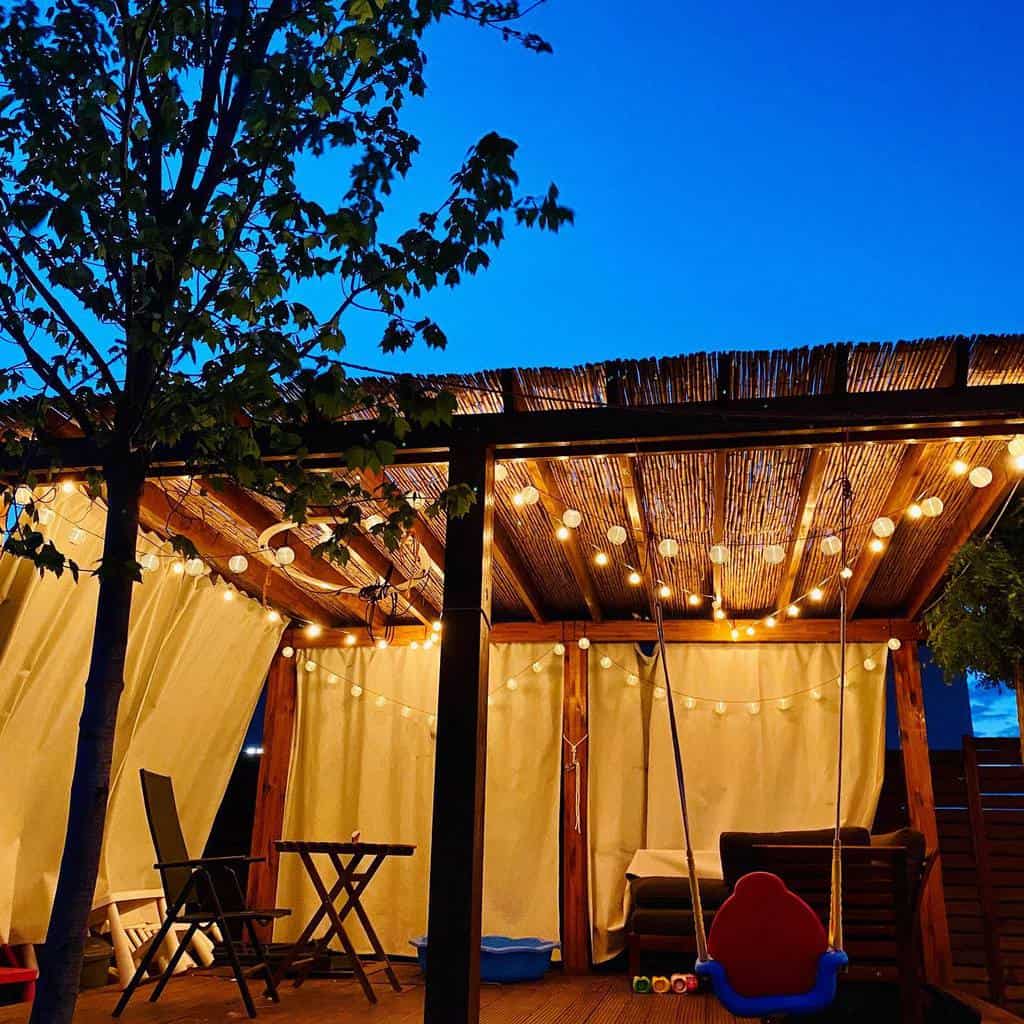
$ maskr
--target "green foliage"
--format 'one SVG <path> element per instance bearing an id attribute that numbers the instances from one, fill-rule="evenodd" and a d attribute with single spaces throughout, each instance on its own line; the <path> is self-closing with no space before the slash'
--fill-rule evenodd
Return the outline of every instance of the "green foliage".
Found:
<path id="1" fill-rule="evenodd" d="M 428 293 L 488 267 L 510 221 L 553 231 L 573 220 L 553 184 L 537 197 L 518 192 L 514 142 L 491 132 L 471 146 L 444 193 L 395 238 L 382 229 L 382 214 L 396 180 L 407 173 L 421 142 L 402 125 L 406 100 L 425 91 L 422 35 L 433 21 L 460 16 L 538 52 L 551 49 L 541 38 L 518 30 L 519 3 L 436 0 L 223 0 L 56 0 L 44 9 L 25 1 L 0 9 L 0 338 L 19 354 L 0 374 L 0 391 L 38 392 L 20 411 L 25 428 L 3 434 L 7 462 L 76 432 L 96 441 L 103 477 L 129 461 L 141 474 L 157 446 L 188 442 L 200 465 L 282 501 L 295 520 L 312 504 L 337 507 L 336 531 L 322 553 L 344 560 L 352 508 L 371 497 L 354 484 L 305 470 L 302 429 L 355 413 L 376 427 L 366 444 L 346 452 L 351 467 L 381 468 L 412 425 L 448 423 L 455 407 L 452 395 L 407 379 L 393 393 L 350 378 L 342 364 L 346 319 L 355 309 L 379 312 L 383 350 L 445 346 L 445 331 L 422 310 Z M 350 173 L 328 205 L 314 199 L 296 174 L 297 159 L 344 151 Z M 412 521 L 407 499 L 397 492 L 379 495 L 390 507 L 385 535 L 391 544 Z M 336 283 L 336 298 L 327 309 L 312 309 L 296 297 L 302 284 L 321 278 Z M 467 495 L 457 490 L 430 505 L 427 514 L 465 510 Z M 43 561 L 44 548 L 11 537 L 7 549 Z M 269 467 L 261 456 L 271 447 L 292 456 Z"/>
<path id="2" fill-rule="evenodd" d="M 973 671 L 985 685 L 1012 684 L 1024 659 L 1024 505 L 1019 503 L 1006 514 L 989 540 L 968 542 L 954 558 L 948 583 L 939 601 L 926 615 L 930 646 L 934 658 L 948 680 Z"/>

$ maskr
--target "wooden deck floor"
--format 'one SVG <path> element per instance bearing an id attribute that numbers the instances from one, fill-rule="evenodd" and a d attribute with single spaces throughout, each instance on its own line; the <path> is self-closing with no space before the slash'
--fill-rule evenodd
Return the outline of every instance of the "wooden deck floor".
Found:
<path id="1" fill-rule="evenodd" d="M 731 1024 L 736 1020 L 710 996 L 633 996 L 623 975 L 611 975 L 568 978 L 554 972 L 540 983 L 514 986 L 483 986 L 481 1024 Z M 398 969 L 405 990 L 394 994 L 380 975 L 375 978 L 379 1001 L 376 1007 L 370 1007 L 353 981 L 311 980 L 298 990 L 285 986 L 280 1005 L 258 999 L 259 1021 L 311 1024 L 418 1024 L 422 1020 L 423 990 L 420 975 L 414 967 L 401 964 Z M 173 979 L 157 1004 L 148 1003 L 150 988 L 141 989 L 121 1019 L 125 1024 L 239 1024 L 247 1019 L 232 981 L 206 973 Z M 75 1019 L 82 1024 L 111 1024 L 110 1015 L 119 993 L 111 987 L 82 994 Z M 0 1024 L 24 1024 L 28 1017 L 27 1006 L 0 1007 Z M 1019 1019 L 989 1006 L 984 1008 L 984 1024 L 1020 1024 Z"/>

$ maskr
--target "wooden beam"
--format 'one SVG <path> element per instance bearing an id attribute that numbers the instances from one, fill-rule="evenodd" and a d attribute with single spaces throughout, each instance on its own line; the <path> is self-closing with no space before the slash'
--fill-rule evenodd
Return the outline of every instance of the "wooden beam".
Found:
<path id="1" fill-rule="evenodd" d="M 1018 482 L 1018 475 L 1009 472 L 1004 459 L 992 469 L 993 479 L 987 487 L 977 489 L 970 502 L 960 513 L 950 534 L 950 541 L 922 567 L 909 589 L 905 607 L 906 618 L 918 618 L 933 593 L 947 574 L 950 562 L 962 546 L 981 528 L 985 525 Z"/>
<path id="2" fill-rule="evenodd" d="M 824 473 L 828 458 L 828 452 L 820 447 L 811 451 L 802 479 L 799 501 L 801 512 L 788 544 L 783 579 L 778 593 L 776 607 L 783 611 L 791 602 L 816 509 L 824 486 Z"/>
<path id="3" fill-rule="evenodd" d="M 721 451 L 715 453 L 713 476 L 713 544 L 717 545 L 723 542 L 725 530 L 727 493 L 727 452 Z M 723 565 L 713 563 L 712 570 L 714 596 L 720 604 L 723 600 Z"/>
<path id="4" fill-rule="evenodd" d="M 205 562 L 214 565 L 223 576 L 261 603 L 267 603 L 289 616 L 328 625 L 337 624 L 338 617 L 311 594 L 295 585 L 284 573 L 258 562 L 245 550 L 200 519 L 183 513 L 177 501 L 152 482 L 146 482 L 141 498 L 140 519 L 145 527 L 163 537 L 175 534 L 188 538 Z M 249 565 L 244 573 L 233 573 L 228 567 L 229 558 L 241 553 L 248 557 Z"/>
<path id="5" fill-rule="evenodd" d="M 597 593 L 591 577 L 587 560 L 582 553 L 576 531 L 570 529 L 568 538 L 561 543 L 571 570 L 593 621 L 598 623 L 603 617 Z M 566 506 L 550 466 L 544 462 L 528 462 L 527 467 L 531 480 L 540 493 L 542 502 L 553 528 L 558 529 Z"/>
<path id="6" fill-rule="evenodd" d="M 740 620 L 735 623 L 739 636 L 732 640 L 730 624 L 696 619 L 673 619 L 665 622 L 666 640 L 671 643 L 836 643 L 839 637 L 838 619 L 799 619 L 782 619 L 774 629 L 765 628 L 762 620 Z M 491 627 L 490 638 L 493 643 L 554 643 L 562 641 L 574 629 L 583 629 L 584 623 L 569 621 L 549 621 L 544 623 L 524 622 L 497 623 Z M 848 639 L 852 642 L 883 643 L 892 636 L 907 642 L 924 639 L 924 629 L 919 623 L 901 619 L 857 619 L 848 624 Z M 657 637 L 655 626 L 651 621 L 622 620 L 597 623 L 586 622 L 586 635 L 594 642 L 653 642 Z M 295 641 L 296 646 L 311 648 L 332 648 L 348 646 L 370 646 L 374 642 L 363 627 L 324 630 L 316 639 L 303 636 Z M 422 643 L 430 633 L 423 626 L 395 626 L 391 646 L 403 646 L 413 642 Z M 748 625 L 756 629 L 753 637 L 745 634 Z"/>
<path id="7" fill-rule="evenodd" d="M 450 478 L 472 486 L 478 498 L 464 517 L 451 519 L 447 530 L 448 568 L 445 579 L 437 709 L 437 728 L 428 912 L 428 957 L 430 966 L 425 985 L 424 1024 L 477 1024 L 479 1017 L 479 967 L 481 932 L 489 642 L 491 607 L 491 548 L 494 507 L 493 485 L 494 449 L 469 445 L 452 453 Z"/>
<path id="8" fill-rule="evenodd" d="M 904 511 L 918 495 L 926 465 L 927 445 L 912 445 L 907 447 L 902 456 L 897 474 L 886 496 L 879 514 L 893 517 L 898 531 L 903 524 Z M 848 615 L 852 617 L 879 569 L 886 552 L 873 553 L 866 542 L 862 547 L 853 566 L 853 575 L 848 585 L 847 596 Z"/>
<path id="9" fill-rule="evenodd" d="M 574 629 L 568 636 L 567 650 L 563 663 L 563 712 L 561 832 L 561 951 L 564 970 L 570 974 L 587 973 L 591 965 L 588 871 L 588 730 L 589 708 L 588 685 L 588 651 L 580 649 L 576 641 L 583 631 Z"/>
<path id="10" fill-rule="evenodd" d="M 631 531 L 637 550 L 639 563 L 637 568 L 643 578 L 645 591 L 652 592 L 654 582 L 650 572 L 648 545 L 650 528 L 641 505 L 640 490 L 634 468 L 633 459 L 629 456 L 620 456 L 618 462 L 622 484 L 622 496 L 625 503 Z"/>
<path id="11" fill-rule="evenodd" d="M 952 388 L 930 388 L 730 400 L 650 406 L 566 408 L 531 412 L 455 415 L 450 425 L 411 429 L 396 452 L 396 460 L 405 464 L 442 463 L 453 446 L 461 442 L 492 444 L 501 459 L 533 459 L 569 456 L 827 445 L 846 442 L 948 439 L 955 437 L 1006 437 L 1024 428 L 1024 383 Z M 339 421 L 294 427 L 298 445 L 284 449 L 267 430 L 257 437 L 267 463 L 292 461 L 301 449 L 305 466 L 312 468 L 345 468 L 344 453 L 354 445 L 365 445 L 381 427 L 364 421 Z M 103 464 L 103 453 L 91 438 L 68 438 L 39 448 L 28 455 L 0 456 L 0 475 L 21 481 L 30 470 L 43 477 L 77 478 Z M 196 465 L 195 442 L 187 437 L 180 444 L 153 450 L 149 477 L 192 473 Z"/>
<path id="12" fill-rule="evenodd" d="M 935 852 L 935 860 L 921 902 L 921 921 L 926 980 L 933 984 L 944 986 L 950 984 L 952 971 L 950 940 L 944 895 L 941 860 L 926 725 L 918 643 L 904 643 L 893 655 L 895 692 L 910 825 L 924 835 L 928 852 Z"/>
<path id="13" fill-rule="evenodd" d="M 297 669 L 295 657 L 284 658 L 279 647 L 271 663 L 267 679 L 263 729 L 263 753 L 259 767 L 256 804 L 251 843 L 251 856 L 265 858 L 264 862 L 251 864 L 247 886 L 247 905 L 256 908 L 273 908 L 276 904 L 279 862 L 275 844 L 282 836 L 286 795 L 297 701 Z M 272 923 L 257 926 L 263 941 L 271 941 Z"/>
<path id="14" fill-rule="evenodd" d="M 212 498 L 229 510 L 234 516 L 258 534 L 271 527 L 279 524 L 280 520 L 256 498 L 242 487 L 225 480 L 200 479 L 198 483 L 205 488 Z M 332 588 L 350 587 L 353 582 L 331 563 L 313 556 L 311 548 L 294 533 L 288 542 L 295 552 L 294 568 Z M 366 606 L 356 595 L 334 592 L 329 595 L 341 604 L 358 620 L 365 620 Z"/>

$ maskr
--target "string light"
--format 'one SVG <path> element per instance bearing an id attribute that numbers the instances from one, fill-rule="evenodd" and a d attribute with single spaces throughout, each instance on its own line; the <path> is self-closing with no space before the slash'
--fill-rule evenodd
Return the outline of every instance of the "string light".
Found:
<path id="1" fill-rule="evenodd" d="M 869 657 L 864 660 L 863 665 L 865 671 L 872 672 L 877 668 L 877 663 L 873 658 Z"/>
<path id="2" fill-rule="evenodd" d="M 312 660 L 307 660 L 304 665 L 304 668 L 307 673 L 312 673 L 317 667 L 316 663 Z"/>
<path id="3" fill-rule="evenodd" d="M 560 641 L 553 646 L 553 651 L 555 655 L 560 657 L 565 654 L 565 646 Z"/>
<path id="4" fill-rule="evenodd" d="M 606 537 L 611 544 L 618 546 L 624 544 L 627 538 L 627 531 L 620 525 L 613 525 L 606 531 Z"/>
<path id="5" fill-rule="evenodd" d="M 873 553 L 881 553 L 885 547 L 884 541 L 877 537 L 874 537 L 869 541 L 868 546 L 869 550 Z"/>
<path id="6" fill-rule="evenodd" d="M 839 554 L 842 549 L 842 543 L 839 537 L 833 534 L 829 534 L 822 539 L 820 546 L 823 553 L 829 556 L 834 556 Z"/>
<path id="7" fill-rule="evenodd" d="M 759 714 L 761 710 L 760 702 L 749 702 L 747 706 L 747 710 L 750 715 L 755 716 Z"/>
<path id="8" fill-rule="evenodd" d="M 376 648 L 381 650 L 386 649 L 389 645 L 387 639 L 382 637 L 377 640 L 375 644 Z"/>
<path id="9" fill-rule="evenodd" d="M 740 633 L 737 628 L 733 627 L 730 631 L 730 635 L 731 639 L 735 641 L 739 639 Z"/>
<path id="10" fill-rule="evenodd" d="M 659 588 L 658 594 L 661 599 L 666 599 L 670 597 L 672 593 L 671 589 L 668 585 L 663 583 Z"/>
<path id="11" fill-rule="evenodd" d="M 194 578 L 201 576 L 206 572 L 206 566 L 201 558 L 190 558 L 185 563 L 184 570 L 187 575 Z"/>
<path id="12" fill-rule="evenodd" d="M 515 506 L 520 507 L 524 505 L 524 500 L 521 492 L 517 492 L 512 496 L 512 501 Z"/>
<path id="13" fill-rule="evenodd" d="M 353 684 L 350 689 L 350 693 L 353 697 L 357 698 L 361 696 L 363 692 L 363 688 L 358 684 Z"/>
<path id="14" fill-rule="evenodd" d="M 727 709 L 727 705 L 722 701 L 718 701 L 714 706 L 714 710 L 716 714 L 720 715 L 724 715 Z"/>
<path id="15" fill-rule="evenodd" d="M 440 620 L 433 620 L 431 624 L 431 631 L 435 634 L 439 634 L 442 629 L 442 624 Z"/>
<path id="16" fill-rule="evenodd" d="M 328 683 L 332 685 L 338 683 L 338 677 L 334 672 L 329 672 L 326 678 Z"/>
<path id="17" fill-rule="evenodd" d="M 726 614 L 722 608 L 718 607 L 719 608 L 715 608 L 713 613 L 715 621 L 721 621 L 726 618 Z"/>
<path id="18" fill-rule="evenodd" d="M 248 568 L 248 560 L 244 555 L 236 554 L 229 559 L 228 563 L 228 567 L 231 572 L 237 574 L 245 573 Z"/>
<path id="19" fill-rule="evenodd" d="M 280 622 L 281 618 L 280 613 L 274 609 L 269 609 L 267 612 L 265 617 L 267 622 L 273 624 Z"/>
<path id="20" fill-rule="evenodd" d="M 678 541 L 672 538 L 664 538 L 659 542 L 658 549 L 659 554 L 665 558 L 673 558 L 679 553 L 679 546 Z"/>
<path id="21" fill-rule="evenodd" d="M 387 703 L 387 699 L 383 695 L 379 695 L 375 700 L 375 706 L 378 708 L 384 708 Z"/>
<path id="22" fill-rule="evenodd" d="M 839 576 L 844 580 L 849 580 L 853 575 L 853 569 L 849 566 L 844 566 L 840 571 Z"/>
<path id="23" fill-rule="evenodd" d="M 184 573 L 185 566 L 183 562 L 179 560 L 175 560 L 171 565 L 171 569 L 173 574 L 180 575 Z"/>
<path id="24" fill-rule="evenodd" d="M 159 560 L 155 553 L 149 552 L 142 555 L 140 559 L 140 565 L 143 570 L 151 572 L 157 570 L 159 566 Z"/>
<path id="25" fill-rule="evenodd" d="M 347 633 L 344 638 L 344 642 L 346 646 L 354 646 L 357 641 L 355 634 Z"/>
<path id="26" fill-rule="evenodd" d="M 975 488 L 982 488 L 986 487 L 992 482 L 993 476 L 992 472 L 988 467 L 982 466 L 978 466 L 971 470 L 968 476 L 969 481 Z"/>
<path id="27" fill-rule="evenodd" d="M 745 631 L 747 636 L 755 636 L 755 628 L 752 626 L 748 626 Z"/>
<path id="28" fill-rule="evenodd" d="M 1008 442 L 1007 447 L 1009 452 L 1012 456 L 1017 457 L 1024 455 L 1024 434 L 1017 434 Z"/>
<path id="29" fill-rule="evenodd" d="M 824 593 L 820 586 L 815 586 L 809 591 L 808 596 L 811 601 L 817 603 L 823 599 Z"/>
<path id="30" fill-rule="evenodd" d="M 730 553 L 728 547 L 722 544 L 716 544 L 709 549 L 709 558 L 712 563 L 716 565 L 724 565 L 729 561 Z"/>
<path id="31" fill-rule="evenodd" d="M 584 651 L 589 649 L 591 645 L 590 639 L 584 636 L 580 638 L 577 643 L 579 649 Z"/>
<path id="32" fill-rule="evenodd" d="M 951 472 L 956 476 L 961 477 L 967 474 L 970 468 L 967 462 L 958 458 L 951 464 Z"/>
<path id="33" fill-rule="evenodd" d="M 294 655 L 294 648 L 290 646 L 286 646 L 281 649 L 281 655 L 285 658 L 292 658 Z"/>
<path id="34" fill-rule="evenodd" d="M 567 541 L 571 534 L 570 529 L 564 525 L 559 525 L 554 533 L 559 541 Z"/>
<path id="35" fill-rule="evenodd" d="M 605 655 L 600 658 L 599 664 L 602 669 L 607 669 L 611 668 L 613 663 L 612 660 L 608 655 Z"/>
<path id="36" fill-rule="evenodd" d="M 902 641 L 897 637 L 890 637 L 887 642 L 887 646 L 889 650 L 896 651 L 900 649 L 902 645 Z"/>
<path id="37" fill-rule="evenodd" d="M 65 480 L 61 485 L 61 489 L 64 494 L 70 494 L 74 492 L 76 488 L 75 482 L 69 480 Z"/>
<path id="38" fill-rule="evenodd" d="M 412 650 L 418 650 L 420 646 L 419 642 L 415 640 L 412 640 L 409 645 Z"/>
<path id="39" fill-rule="evenodd" d="M 406 718 L 410 717 L 412 712 L 410 707 L 402 705 L 401 712 L 402 717 Z"/>
<path id="40" fill-rule="evenodd" d="M 942 513 L 944 505 L 941 499 L 937 496 L 933 496 L 925 499 L 921 504 L 921 508 L 924 515 L 930 518 L 936 517 Z"/>
<path id="41" fill-rule="evenodd" d="M 529 485 L 520 491 L 522 504 L 529 506 L 535 505 L 540 500 L 540 493 L 536 487 Z"/>
<path id="42" fill-rule="evenodd" d="M 306 626 L 304 631 L 306 636 L 309 638 L 318 638 L 323 632 L 322 626 L 316 623 L 311 623 Z"/>
<path id="43" fill-rule="evenodd" d="M 820 701 L 822 697 L 821 689 L 816 688 L 810 689 L 809 695 L 812 699 L 816 701 Z"/>
<path id="44" fill-rule="evenodd" d="M 230 602 L 234 600 L 235 595 L 233 590 L 229 589 L 224 589 L 222 597 L 225 602 Z"/>
<path id="45" fill-rule="evenodd" d="M 629 573 L 627 579 L 630 585 L 635 586 L 639 586 L 642 582 L 642 578 L 639 572 L 634 570 Z"/>
<path id="46" fill-rule="evenodd" d="M 496 463 L 494 467 L 494 476 L 495 482 L 500 483 L 505 481 L 508 476 L 508 468 L 502 463 Z"/>
<path id="47" fill-rule="evenodd" d="M 777 702 L 777 706 L 780 711 L 785 711 L 789 710 L 792 706 L 792 701 L 788 698 L 782 698 Z"/>
<path id="48" fill-rule="evenodd" d="M 702 603 L 702 598 L 699 594 L 691 592 L 688 596 L 687 600 L 689 605 L 693 607 L 699 607 Z"/>
<path id="49" fill-rule="evenodd" d="M 288 545 L 283 545 L 275 550 L 274 555 L 277 564 L 283 566 L 287 566 L 293 563 L 295 559 L 295 550 Z"/>
<path id="50" fill-rule="evenodd" d="M 562 515 L 562 522 L 567 528 L 574 529 L 578 528 L 581 524 L 583 518 L 581 512 L 573 508 L 567 508 Z"/>
<path id="51" fill-rule="evenodd" d="M 540 661 L 534 661 L 531 666 L 533 672 L 539 674 L 542 670 L 543 667 Z"/>
<path id="52" fill-rule="evenodd" d="M 633 687 L 637 686 L 639 682 L 637 675 L 633 673 L 629 673 L 626 678 L 626 682 L 628 686 Z"/>
<path id="53" fill-rule="evenodd" d="M 800 616 L 800 608 L 795 604 L 791 604 L 787 607 L 786 612 L 787 616 L 793 618 Z"/>
<path id="54" fill-rule="evenodd" d="M 891 536 L 895 530 L 895 523 L 889 516 L 880 516 L 873 521 L 872 530 L 876 537 L 884 539 Z"/>
<path id="55" fill-rule="evenodd" d="M 594 556 L 594 563 L 599 567 L 606 567 L 609 563 L 609 557 L 607 553 L 603 551 L 598 551 Z"/>
<path id="56" fill-rule="evenodd" d="M 907 512 L 908 517 L 913 520 L 919 520 L 923 515 L 923 510 L 920 504 L 914 502 L 908 507 Z"/>
<path id="57" fill-rule="evenodd" d="M 653 695 L 656 699 L 660 700 L 665 698 L 666 694 L 665 688 L 661 686 L 656 686 L 653 691 Z"/>
<path id="58" fill-rule="evenodd" d="M 688 695 L 684 700 L 684 707 L 688 710 L 693 710 L 697 705 L 696 699 Z"/>
<path id="59" fill-rule="evenodd" d="M 1024 454 L 1012 457 L 1013 468 L 1019 472 L 1024 472 Z"/>
<path id="60" fill-rule="evenodd" d="M 518 687 L 518 683 L 515 677 L 509 677 L 506 681 L 506 687 L 511 691 L 515 691 Z"/>
<path id="61" fill-rule="evenodd" d="M 770 615 L 765 619 L 765 623 L 766 627 L 771 628 L 775 628 L 777 624 L 777 620 L 774 615 Z"/>

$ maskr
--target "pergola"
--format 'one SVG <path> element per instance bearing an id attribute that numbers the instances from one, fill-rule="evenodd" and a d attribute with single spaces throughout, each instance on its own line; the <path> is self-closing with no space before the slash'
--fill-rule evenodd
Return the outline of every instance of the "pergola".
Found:
<path id="1" fill-rule="evenodd" d="M 362 473 L 369 491 L 386 478 L 406 491 L 432 497 L 450 480 L 471 484 L 479 499 L 463 519 L 418 518 L 412 532 L 430 567 L 393 623 L 392 644 L 421 642 L 441 620 L 435 785 L 431 863 L 426 1021 L 448 1024 L 477 1021 L 489 642 L 565 642 L 563 727 L 570 742 L 586 734 L 588 653 L 577 640 L 651 641 L 656 633 L 647 610 L 652 589 L 661 591 L 670 643 L 836 642 L 839 637 L 837 563 L 819 542 L 837 529 L 841 479 L 849 479 L 853 494 L 847 549 L 850 640 L 903 642 L 892 654 L 910 821 L 935 848 L 937 837 L 917 641 L 925 638 L 920 619 L 959 547 L 997 514 L 1019 479 L 1005 442 L 1024 428 L 1024 336 L 989 336 L 612 362 L 567 369 L 516 369 L 436 379 L 458 398 L 458 412 L 448 427 L 413 431 L 383 474 Z M 218 573 L 295 619 L 293 643 L 306 647 L 371 644 L 361 599 L 343 590 L 388 574 L 398 584 L 419 571 L 411 544 L 390 552 L 369 532 L 354 541 L 350 564 L 342 568 L 313 557 L 320 523 L 331 521 L 331 509 L 315 510 L 309 523 L 286 531 L 296 557 L 288 569 L 255 562 L 239 574 L 227 566 L 231 555 L 255 549 L 263 535 L 283 540 L 281 509 L 256 493 L 207 481 L 186 446 L 159 453 L 144 495 L 143 523 L 159 533 L 184 533 Z M 277 656 L 270 670 L 253 852 L 269 859 L 250 879 L 250 896 L 262 906 L 273 902 L 297 687 L 295 660 Z M 568 971 L 590 967 L 586 834 L 563 826 L 561 900 L 563 959 Z M 304 429 L 309 464 L 344 474 L 343 452 L 374 437 L 373 424 L 351 419 Z M 923 905 L 925 955 L 931 980 L 948 981 L 951 961 L 939 864 L 935 867 Z M 62 473 L 75 476 L 97 462 L 87 439 L 62 440 Z M 931 496 L 940 499 L 941 515 L 916 517 L 906 510 Z M 895 528 L 882 544 L 872 543 L 874 523 L 884 515 Z M 559 531 L 567 508 L 581 512 L 580 525 Z M 622 545 L 609 546 L 608 525 L 625 527 Z M 715 544 L 730 549 L 726 562 L 708 559 Z M 657 551 L 665 537 L 678 543 L 671 557 Z M 586 746 L 578 753 L 586 786 Z"/>

